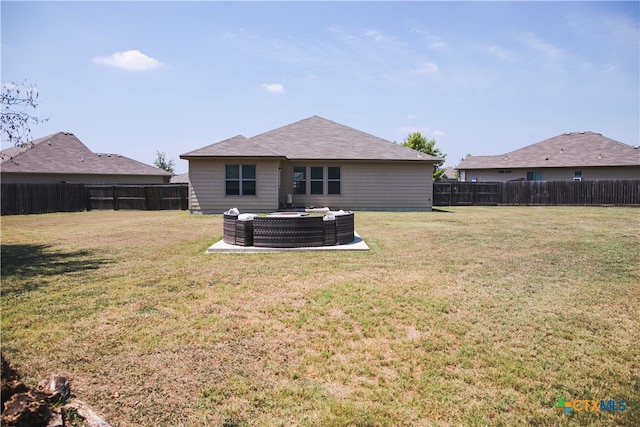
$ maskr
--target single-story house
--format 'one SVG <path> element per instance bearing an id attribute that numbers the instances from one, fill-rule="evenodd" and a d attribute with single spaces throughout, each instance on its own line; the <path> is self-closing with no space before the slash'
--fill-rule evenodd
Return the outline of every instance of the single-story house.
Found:
<path id="1" fill-rule="evenodd" d="M 434 165 L 439 159 L 341 124 L 316 116 L 311 117 L 249 138 L 239 135 L 181 155 L 189 162 L 190 206 L 191 213 L 219 213 L 233 207 L 246 211 L 267 212 L 282 208 L 325 207 L 355 210 L 431 210 L 433 170 Z"/>
<path id="2" fill-rule="evenodd" d="M 97 183 L 158 184 L 168 183 L 172 174 L 163 170 L 131 159 L 117 154 L 106 154 L 94 153 L 73 134 L 66 132 L 60 132 L 33 141 L 29 143 L 3 150 L 0 154 L 0 173 L 2 183 Z"/>
<path id="3" fill-rule="evenodd" d="M 640 179 L 640 147 L 628 145 L 606 137 L 599 133 L 588 131 L 565 133 L 519 149 L 505 154 L 488 156 L 468 156 L 456 167 L 461 181 L 478 182 L 527 180 L 532 181 L 562 181 Z"/>

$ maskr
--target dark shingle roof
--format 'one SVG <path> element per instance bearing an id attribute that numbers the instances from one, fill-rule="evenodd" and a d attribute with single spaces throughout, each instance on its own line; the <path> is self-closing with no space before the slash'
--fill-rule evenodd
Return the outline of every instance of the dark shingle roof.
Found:
<path id="1" fill-rule="evenodd" d="M 212 156 L 219 157 L 282 157 L 282 155 L 260 145 L 241 135 L 239 135 L 204 147 L 182 155 L 179 157 L 208 157 Z"/>
<path id="2" fill-rule="evenodd" d="M 490 156 L 470 156 L 463 160 L 456 168 L 460 170 L 479 169 L 527 168 L 562 167 L 591 167 L 614 166 L 640 166 L 640 150 L 631 146 L 603 136 L 594 132 L 573 132 L 559 135 L 505 154 Z"/>
<path id="3" fill-rule="evenodd" d="M 262 156 L 281 157 L 293 160 L 370 160 L 437 161 L 438 159 L 386 140 L 317 116 L 308 118 L 258 135 L 248 139 L 244 137 L 239 136 L 181 155 L 180 158 L 229 156 L 248 157 L 258 157 Z"/>
<path id="4" fill-rule="evenodd" d="M 22 146 L 12 147 L 2 151 L 1 162 L 1 172 L 22 173 L 71 174 L 114 175 L 137 175 L 170 176 L 171 173 L 117 154 L 106 154 L 94 153 L 73 134 L 64 132 L 60 132 L 33 141 Z"/>
<path id="5" fill-rule="evenodd" d="M 169 182 L 173 184 L 173 183 L 177 184 L 180 183 L 189 183 L 189 174 L 188 172 L 186 173 L 179 174 L 171 177 Z"/>

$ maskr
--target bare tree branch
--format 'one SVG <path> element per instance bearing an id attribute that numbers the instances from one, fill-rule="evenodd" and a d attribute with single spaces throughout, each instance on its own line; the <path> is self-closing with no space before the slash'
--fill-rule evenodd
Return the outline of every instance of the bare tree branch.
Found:
<path id="1" fill-rule="evenodd" d="M 0 97 L 2 108 L 0 112 L 1 137 L 3 141 L 7 141 L 11 144 L 16 146 L 24 144 L 31 140 L 31 125 L 36 125 L 48 121 L 48 118 L 41 118 L 29 113 L 29 109 L 37 109 L 39 93 L 35 86 L 27 83 L 26 80 L 18 85 L 14 82 L 3 84 Z"/>

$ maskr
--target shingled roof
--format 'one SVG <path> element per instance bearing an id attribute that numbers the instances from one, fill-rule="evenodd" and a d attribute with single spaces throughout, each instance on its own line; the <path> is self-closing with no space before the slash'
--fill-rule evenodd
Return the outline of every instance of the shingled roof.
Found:
<path id="1" fill-rule="evenodd" d="M 461 170 L 482 169 L 531 168 L 560 167 L 591 167 L 614 166 L 640 166 L 640 149 L 606 137 L 598 133 L 587 131 L 583 132 L 574 132 L 562 134 L 505 154 L 488 156 L 470 156 L 463 160 L 455 169 Z"/>
<path id="2" fill-rule="evenodd" d="M 119 175 L 134 175 L 171 176 L 172 174 L 168 172 L 117 154 L 106 154 L 94 153 L 73 134 L 64 131 L 32 141 L 31 143 L 9 148 L 1 152 L 0 165 L 2 173 L 28 173 L 61 174 Z"/>
<path id="3" fill-rule="evenodd" d="M 189 157 L 276 157 L 282 157 L 282 155 L 260 145 L 241 135 L 240 135 L 215 143 L 179 156 L 182 158 Z"/>
<path id="4" fill-rule="evenodd" d="M 248 139 L 242 136 L 237 136 L 179 156 L 184 159 L 203 157 L 278 157 L 294 160 L 389 160 L 412 161 L 437 161 L 441 159 L 401 146 L 395 143 L 317 116 L 308 118 L 258 135 Z"/>

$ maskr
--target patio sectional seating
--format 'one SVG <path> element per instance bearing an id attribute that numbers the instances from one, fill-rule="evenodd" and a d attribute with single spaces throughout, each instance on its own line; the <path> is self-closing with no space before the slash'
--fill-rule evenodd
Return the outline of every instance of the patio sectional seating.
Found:
<path id="1" fill-rule="evenodd" d="M 229 214 L 225 212 L 223 215 L 224 219 L 223 220 L 223 242 L 230 244 L 236 244 L 236 225 L 238 221 L 238 215 Z"/>
<path id="2" fill-rule="evenodd" d="M 353 212 L 348 213 L 335 215 L 336 227 L 336 238 L 338 244 L 346 244 L 351 242 L 355 239 L 354 232 L 354 216 Z"/>
<path id="3" fill-rule="evenodd" d="M 354 228 L 354 212 L 342 213 L 333 213 L 324 217 L 320 216 L 312 216 L 294 215 L 290 213 L 275 214 L 267 216 L 259 216 L 243 214 L 239 215 L 234 212 L 229 211 L 224 213 L 223 228 L 223 241 L 228 244 L 244 246 L 287 248 L 327 246 L 350 243 L 355 239 Z"/>
<path id="4" fill-rule="evenodd" d="M 331 246 L 337 244 L 336 225 L 336 219 L 324 219 L 323 224 L 323 233 L 324 241 L 323 246 Z"/>
<path id="5" fill-rule="evenodd" d="M 323 218 L 319 216 L 303 217 L 268 217 L 256 217 L 254 220 L 254 246 L 259 247 L 272 247 L 279 248 L 324 246 L 324 226 Z"/>
<path id="6" fill-rule="evenodd" d="M 253 246 L 253 219 L 239 219 L 238 215 L 224 213 L 223 228 L 223 242 L 230 244 L 244 246 Z"/>

